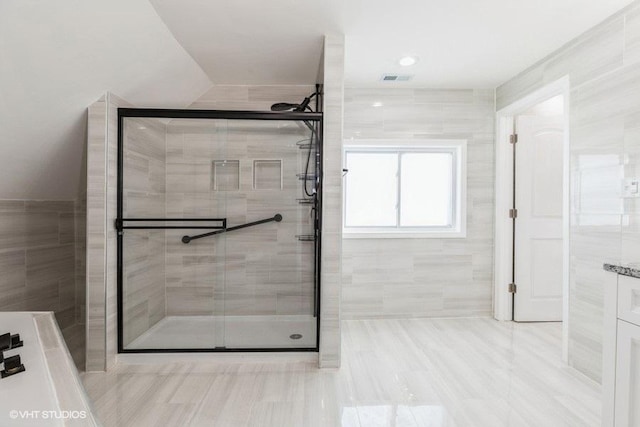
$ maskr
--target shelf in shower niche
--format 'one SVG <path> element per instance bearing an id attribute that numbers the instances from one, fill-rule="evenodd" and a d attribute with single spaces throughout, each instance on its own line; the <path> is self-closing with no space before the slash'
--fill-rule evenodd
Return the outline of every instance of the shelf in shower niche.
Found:
<path id="1" fill-rule="evenodd" d="M 313 235 L 296 235 L 296 237 L 299 241 L 303 241 L 308 242 L 315 241 L 315 236 Z"/>
<path id="2" fill-rule="evenodd" d="M 299 144 L 295 144 L 301 149 L 306 149 L 315 148 L 315 144 L 305 143 L 297 143 Z"/>
<path id="3" fill-rule="evenodd" d="M 254 174 L 253 183 L 253 188 L 257 190 L 281 190 L 283 186 L 282 177 L 282 160 L 253 160 L 253 167 Z"/>
<path id="4" fill-rule="evenodd" d="M 316 179 L 316 175 L 312 174 L 299 173 L 299 174 L 295 175 L 297 176 L 299 180 L 312 180 Z"/>
<path id="5" fill-rule="evenodd" d="M 212 163 L 212 177 L 211 188 L 215 191 L 237 191 L 240 187 L 240 165 L 239 160 L 214 160 Z"/>

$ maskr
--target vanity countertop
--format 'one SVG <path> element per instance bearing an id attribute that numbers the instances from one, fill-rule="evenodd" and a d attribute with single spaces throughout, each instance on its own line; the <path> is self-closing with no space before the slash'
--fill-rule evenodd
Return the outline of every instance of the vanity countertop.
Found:
<path id="1" fill-rule="evenodd" d="M 636 278 L 640 278 L 640 263 L 618 264 L 608 263 L 604 263 L 604 270 L 622 275 Z"/>

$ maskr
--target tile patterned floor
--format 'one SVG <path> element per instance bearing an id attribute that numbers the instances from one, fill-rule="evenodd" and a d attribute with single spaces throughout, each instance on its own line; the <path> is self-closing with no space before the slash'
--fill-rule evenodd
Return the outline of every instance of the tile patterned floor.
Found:
<path id="1" fill-rule="evenodd" d="M 85 373 L 83 379 L 98 416 L 106 426 L 296 426 L 343 426 L 356 427 L 393 426 L 458 426 L 511 426 L 598 426 L 600 421 L 600 387 L 561 362 L 561 325 L 557 323 L 527 324 L 502 323 L 489 319 L 477 319 L 427 319 L 348 321 L 343 324 L 343 367 L 338 370 L 319 370 L 312 361 L 292 361 L 291 358 L 258 356 L 244 361 L 226 357 L 207 356 L 180 363 L 131 364 L 122 362 L 110 373 Z"/>

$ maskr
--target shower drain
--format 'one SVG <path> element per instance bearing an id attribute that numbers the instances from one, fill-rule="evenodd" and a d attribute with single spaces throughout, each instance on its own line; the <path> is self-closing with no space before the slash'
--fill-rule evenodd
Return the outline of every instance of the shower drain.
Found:
<path id="1" fill-rule="evenodd" d="M 302 338 L 302 334 L 292 334 L 291 336 L 290 334 L 290 339 L 297 340 Z"/>

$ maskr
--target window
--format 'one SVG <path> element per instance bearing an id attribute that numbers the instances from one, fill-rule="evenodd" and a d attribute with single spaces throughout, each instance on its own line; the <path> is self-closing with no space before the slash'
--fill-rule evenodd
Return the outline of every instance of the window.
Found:
<path id="1" fill-rule="evenodd" d="M 349 170 L 345 177 L 343 227 L 344 237 L 465 237 L 465 167 L 466 141 L 421 141 L 419 146 L 394 146 L 368 145 L 346 146 L 344 153 L 345 168 Z"/>

